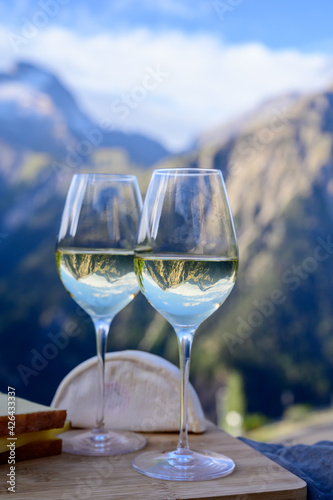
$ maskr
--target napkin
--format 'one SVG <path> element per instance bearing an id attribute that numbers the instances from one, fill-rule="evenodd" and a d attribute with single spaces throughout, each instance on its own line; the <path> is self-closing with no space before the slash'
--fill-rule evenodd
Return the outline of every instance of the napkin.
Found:
<path id="1" fill-rule="evenodd" d="M 307 483 L 308 496 L 308 500 L 333 500 L 333 442 L 329 441 L 321 441 L 313 445 L 307 445 L 299 444 L 291 446 L 287 446 L 279 444 L 269 444 L 257 442 L 243 438 L 239 438 L 244 442 L 302 479 Z"/>

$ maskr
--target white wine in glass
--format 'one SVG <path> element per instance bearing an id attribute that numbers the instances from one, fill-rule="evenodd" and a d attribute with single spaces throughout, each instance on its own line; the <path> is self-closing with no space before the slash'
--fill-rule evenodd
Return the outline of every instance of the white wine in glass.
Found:
<path id="1" fill-rule="evenodd" d="M 232 459 L 214 452 L 202 450 L 190 450 L 188 443 L 187 428 L 187 409 L 190 356 L 193 337 L 199 325 L 219 308 L 229 295 L 235 283 L 238 266 L 238 250 L 234 226 L 221 172 L 217 170 L 191 169 L 167 169 L 154 171 L 147 193 L 139 226 L 135 255 L 135 270 L 141 290 L 154 308 L 168 320 L 175 330 L 179 345 L 181 377 L 181 396 L 180 435 L 177 449 L 169 452 L 146 452 L 133 459 L 133 467 L 145 475 L 165 480 L 200 481 L 225 476 L 234 470 L 235 465 Z"/>
<path id="2" fill-rule="evenodd" d="M 134 298 L 139 289 L 134 272 L 133 261 L 134 242 L 142 206 L 141 197 L 135 176 L 96 174 L 80 174 L 73 177 L 63 213 L 56 251 L 56 260 L 58 272 L 63 284 L 72 297 L 90 316 L 95 326 L 97 349 L 97 368 L 96 391 L 98 395 L 98 407 L 91 410 L 96 412 L 96 426 L 92 430 L 67 432 L 62 437 L 64 451 L 68 453 L 98 456 L 116 455 L 131 452 L 142 448 L 146 442 L 145 438 L 141 435 L 126 431 L 112 431 L 104 427 L 104 400 L 105 396 L 104 371 L 104 360 L 109 329 L 113 318 L 121 310 Z"/>

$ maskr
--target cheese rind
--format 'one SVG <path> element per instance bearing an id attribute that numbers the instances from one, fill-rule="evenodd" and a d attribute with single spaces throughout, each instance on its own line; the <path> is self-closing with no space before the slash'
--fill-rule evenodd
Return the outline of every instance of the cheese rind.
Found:
<path id="1" fill-rule="evenodd" d="M 53 456 L 61 454 L 62 448 L 62 443 L 61 439 L 54 438 L 50 440 L 44 441 L 40 441 L 29 443 L 20 447 L 16 449 L 15 454 L 15 462 L 45 457 Z M 10 456 L 10 452 L 0 453 L 0 465 L 8 464 L 8 460 Z"/>
<path id="2" fill-rule="evenodd" d="M 105 426 L 114 429 L 125 429 L 144 432 L 179 431 L 180 399 L 180 372 L 178 368 L 161 357 L 140 351 L 122 351 L 113 353 L 107 353 L 105 364 Z M 72 422 L 72 426 L 85 428 L 94 427 L 96 423 L 96 409 L 98 404 L 97 377 L 97 357 L 93 357 L 78 366 L 67 375 L 58 388 L 51 405 L 53 407 L 66 409 L 68 418 Z M 188 403 L 188 430 L 197 433 L 204 432 L 206 428 L 205 418 L 196 392 L 190 384 Z"/>
<path id="3" fill-rule="evenodd" d="M 15 407 L 11 406 L 12 409 L 15 408 L 15 426 L 14 430 L 15 434 L 19 434 L 27 432 L 32 432 L 63 427 L 66 419 L 66 412 L 63 410 L 56 410 L 49 407 L 28 401 L 19 397 L 15 397 Z M 0 436 L 8 436 L 8 403 L 7 394 L 0 393 Z"/>

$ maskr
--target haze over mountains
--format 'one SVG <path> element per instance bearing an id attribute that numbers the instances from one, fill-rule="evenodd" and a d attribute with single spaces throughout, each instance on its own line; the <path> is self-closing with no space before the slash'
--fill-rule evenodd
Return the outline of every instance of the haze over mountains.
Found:
<path id="1" fill-rule="evenodd" d="M 66 154 L 69 148 L 73 148 L 81 142 L 90 142 L 92 146 L 125 148 L 131 161 L 141 165 L 149 165 L 168 155 L 168 151 L 159 143 L 140 134 L 130 134 L 113 130 L 110 123 L 107 128 L 93 122 L 80 108 L 74 97 L 63 85 L 55 75 L 43 69 L 26 62 L 18 62 L 11 73 L 0 73 L 0 137 L 15 148 L 28 149 L 56 154 Z"/>
<path id="2" fill-rule="evenodd" d="M 43 402 L 50 401 L 59 382 L 70 369 L 96 352 L 91 322 L 67 295 L 57 276 L 54 255 L 54 247 L 66 191 L 72 174 L 79 171 L 127 172 L 137 174 L 141 189 L 146 190 L 153 167 L 189 166 L 221 169 L 225 179 L 240 245 L 240 266 L 236 288 L 224 305 L 200 327 L 194 343 L 192 368 L 194 384 L 209 415 L 214 416 L 216 391 L 222 386 L 233 387 L 232 381 L 237 379 L 237 400 L 228 402 L 231 408 L 248 415 L 257 413 L 276 418 L 292 402 L 318 405 L 329 405 L 333 386 L 332 284 L 333 280 L 333 91 L 310 96 L 292 95 L 271 101 L 249 115 L 226 126 L 203 133 L 192 150 L 182 155 L 170 156 L 163 146 L 142 135 L 102 130 L 81 111 L 75 99 L 54 75 L 26 63 L 19 63 L 12 73 L 0 75 L 0 254 L 2 258 L 0 277 L 1 316 L 0 389 L 5 390 L 10 380 L 18 394 Z M 139 348 L 157 353 L 178 364 L 176 339 L 169 326 L 140 295 L 115 320 L 110 333 L 110 349 Z"/>

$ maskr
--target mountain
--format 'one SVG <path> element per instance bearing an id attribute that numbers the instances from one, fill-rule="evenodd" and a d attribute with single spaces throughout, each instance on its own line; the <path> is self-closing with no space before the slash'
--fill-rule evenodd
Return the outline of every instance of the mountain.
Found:
<path id="1" fill-rule="evenodd" d="M 246 413 L 263 413 L 273 418 L 279 416 L 290 402 L 329 406 L 332 391 L 333 359 L 333 311 L 331 303 L 333 276 L 332 234 L 333 218 L 333 90 L 319 94 L 272 101 L 269 105 L 248 117 L 223 128 L 223 133 L 206 134 L 191 153 L 162 162 L 159 167 L 174 166 L 189 166 L 221 169 L 225 178 L 240 247 L 240 264 L 236 287 L 225 305 L 201 327 L 205 334 L 198 336 L 194 344 L 193 355 L 194 379 L 207 400 L 213 401 L 218 386 L 225 383 L 225 367 L 240 374 L 240 394 L 245 401 Z"/>
<path id="2" fill-rule="evenodd" d="M 9 383 L 18 390 L 16 394 L 49 404 L 57 386 L 69 370 L 96 353 L 92 322 L 66 293 L 57 275 L 54 254 L 55 241 L 67 189 L 72 173 L 81 171 L 117 172 L 136 174 L 144 194 L 154 167 L 190 166 L 221 169 L 225 179 L 239 242 L 240 264 L 236 287 L 224 305 L 200 327 L 194 341 L 191 376 L 207 414 L 212 418 L 228 409 L 242 414 L 248 427 L 259 420 L 279 417 L 291 403 L 329 406 L 333 385 L 333 310 L 331 302 L 333 275 L 333 162 L 333 89 L 307 96 L 282 96 L 234 122 L 202 134 L 191 151 L 164 159 L 161 155 L 153 166 L 133 160 L 135 153 L 130 157 L 126 135 L 120 137 L 116 147 L 98 144 L 81 163 L 69 162 L 67 145 L 72 143 L 74 150 L 80 140 L 80 123 L 90 119 L 79 113 L 74 98 L 60 92 L 58 80 L 39 69 L 30 70 L 41 79 L 29 77 L 22 67 L 10 82 L 24 87 L 26 94 L 14 91 L 3 75 L 0 84 L 0 256 L 2 264 L 0 270 L 0 390 L 5 391 Z M 111 350 L 137 348 L 161 355 L 178 365 L 178 349 L 175 335 L 170 326 L 147 302 L 141 294 L 117 316 L 111 327 L 109 346 Z M 11 134 L 4 128 L 6 108 L 13 111 Z M 40 142 L 31 139 L 33 119 L 37 125 L 32 133 L 44 138 Z"/>
<path id="3" fill-rule="evenodd" d="M 79 172 L 124 173 L 137 175 L 140 184 L 145 189 L 148 183 L 153 162 L 162 158 L 167 152 L 159 143 L 139 134 L 126 134 L 119 131 L 110 132 L 99 129 L 88 116 L 83 113 L 72 95 L 54 75 L 45 70 L 26 63 L 18 63 L 9 74 L 0 74 L 0 327 L 0 337 L 2 345 L 0 352 L 0 390 L 6 391 L 9 378 L 14 385 L 18 395 L 49 404 L 59 382 L 70 369 L 95 353 L 94 336 L 91 322 L 67 295 L 57 275 L 54 250 L 66 194 L 72 175 Z M 62 350 L 54 339 L 65 337 L 74 324 L 81 334 L 68 340 L 68 349 Z M 83 140 L 89 141 L 88 134 L 92 146 L 87 155 L 82 149 Z M 58 355 L 51 359 L 48 355 L 47 348 L 57 350 Z M 96 134 L 103 137 L 101 141 L 96 141 Z"/>
<path id="4" fill-rule="evenodd" d="M 195 142 L 192 149 L 199 148 L 201 149 L 209 146 L 220 145 L 226 142 L 227 140 L 237 136 L 241 133 L 243 127 L 251 128 L 255 128 L 262 123 L 264 126 L 266 121 L 270 120 L 274 114 L 274 110 L 276 111 L 288 108 L 297 100 L 302 96 L 298 93 L 295 92 L 269 99 L 264 102 L 259 106 L 249 111 L 245 114 L 237 117 L 230 121 L 226 122 L 219 126 L 205 131 L 198 136 Z"/>
<path id="5" fill-rule="evenodd" d="M 26 62 L 18 62 L 10 73 L 0 73 L 0 137 L 15 149 L 27 149 L 61 155 L 65 155 L 69 149 L 75 151 L 86 160 L 92 149 L 99 147 L 124 149 L 133 163 L 148 166 L 167 156 L 168 152 L 160 143 L 140 134 L 117 131 L 110 131 L 94 123 L 80 108 L 75 98 L 55 75 L 44 69 Z"/>

